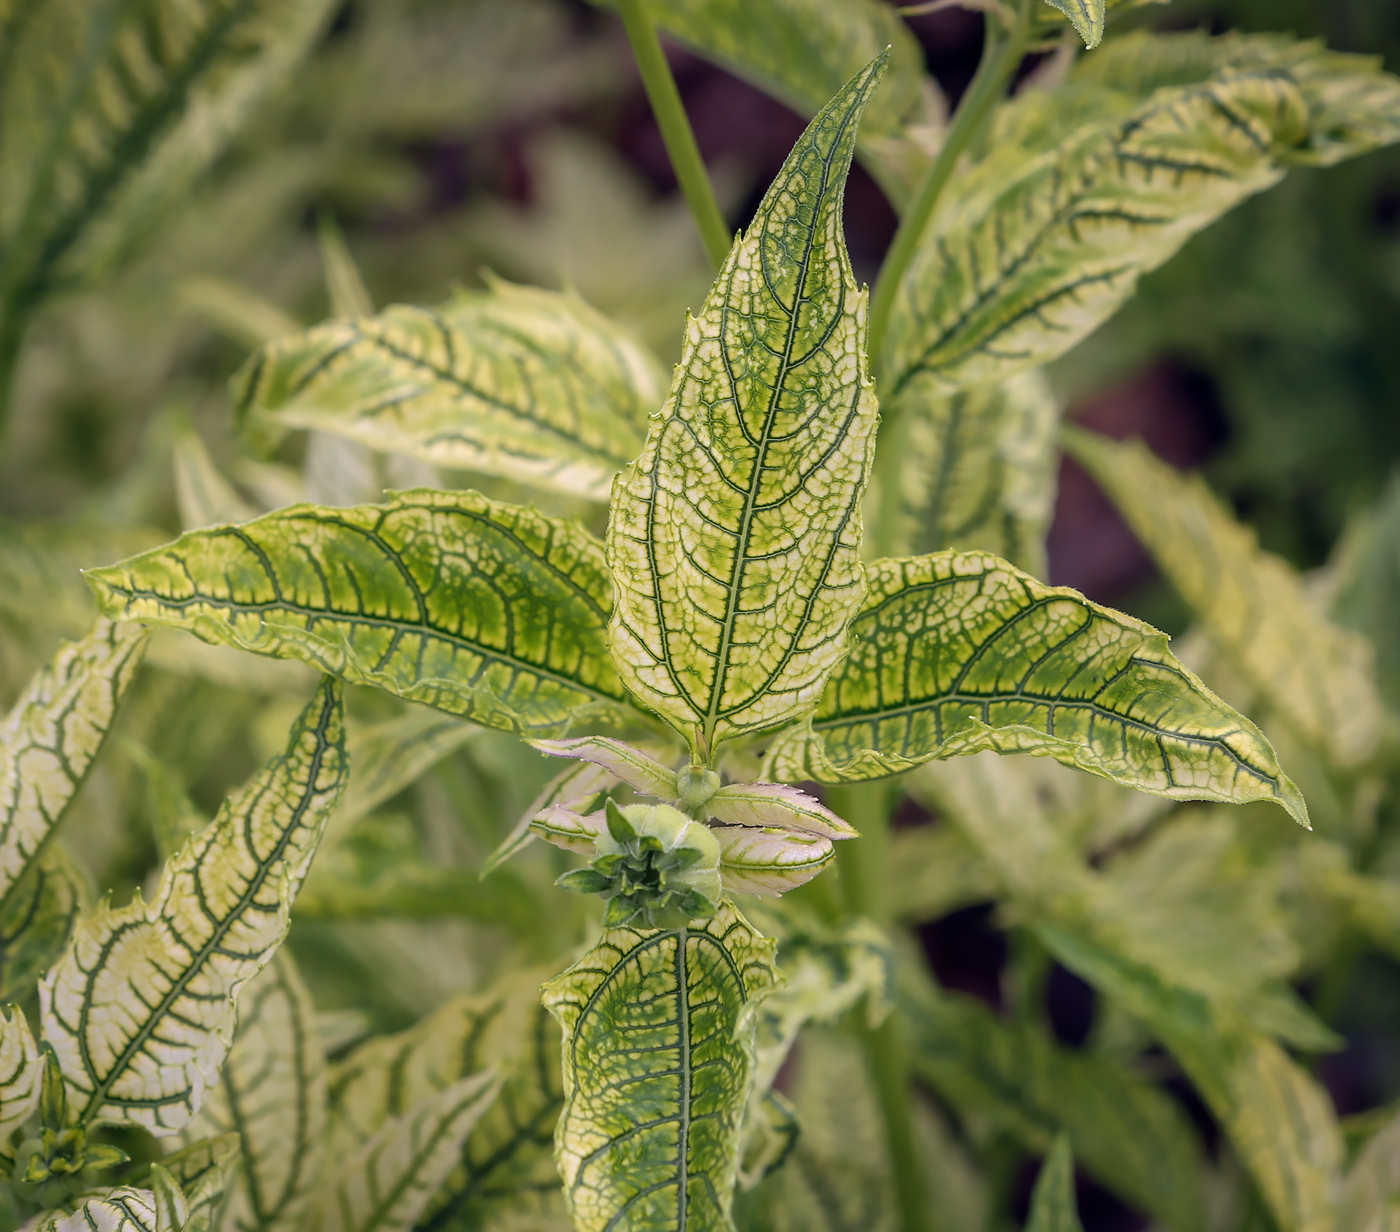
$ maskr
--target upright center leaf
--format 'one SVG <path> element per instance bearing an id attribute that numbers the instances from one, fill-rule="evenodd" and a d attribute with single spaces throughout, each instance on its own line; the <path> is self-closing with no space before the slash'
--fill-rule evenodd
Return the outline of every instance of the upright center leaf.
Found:
<path id="1" fill-rule="evenodd" d="M 642 456 L 617 480 L 607 546 L 618 595 L 609 634 L 619 673 L 636 697 L 687 735 L 698 755 L 733 736 L 779 726 L 810 710 L 843 651 L 847 624 L 863 597 L 859 508 L 870 465 L 878 409 L 864 354 L 866 293 L 855 284 L 842 232 L 841 200 L 860 115 L 884 68 L 886 52 L 857 74 L 809 125 L 765 197 L 748 232 L 737 239 L 698 317 L 692 317 L 669 400 L 654 421 Z"/>

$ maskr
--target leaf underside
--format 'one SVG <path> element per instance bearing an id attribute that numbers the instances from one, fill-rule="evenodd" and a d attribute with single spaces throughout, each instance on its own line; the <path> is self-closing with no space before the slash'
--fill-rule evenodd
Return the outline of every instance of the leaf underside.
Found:
<path id="1" fill-rule="evenodd" d="M 544 988 L 544 1002 L 563 1027 L 565 1104 L 556 1129 L 556 1156 L 576 1230 L 594 1232 L 625 1226 L 675 1232 L 733 1232 L 729 1209 L 736 1173 L 740 1131 L 755 1064 L 753 1003 L 775 985 L 774 943 L 758 935 L 731 905 L 699 927 L 668 931 L 608 930 L 595 948 Z"/>
<path id="2" fill-rule="evenodd" d="M 1222 702 L 1169 653 L 1166 636 L 1129 616 L 1097 606 L 1069 589 L 1048 587 L 988 554 L 944 552 L 918 558 L 878 561 L 868 567 L 871 592 L 865 609 L 852 626 L 852 652 L 832 676 L 811 724 L 784 735 L 770 752 L 765 774 L 791 780 L 852 781 L 901 772 L 924 762 L 987 749 L 1044 755 L 1132 787 L 1177 799 L 1276 800 L 1301 822 L 1307 822 L 1303 798 L 1279 767 L 1272 748 L 1255 726 Z"/>
<path id="3" fill-rule="evenodd" d="M 629 712 L 605 643 L 609 582 L 601 545 L 577 525 L 471 493 L 421 490 L 397 494 L 384 504 L 338 509 L 296 505 L 246 524 L 185 534 L 173 544 L 87 575 L 105 609 L 115 616 L 184 628 L 204 639 L 274 656 L 301 659 L 351 683 L 369 684 L 488 726 L 534 735 L 560 735 L 580 714 L 625 718 Z"/>
<path id="4" fill-rule="evenodd" d="M 660 405 L 666 389 L 656 361 L 628 336 L 572 295 L 495 282 L 486 293 L 462 293 L 438 309 L 395 306 L 374 317 L 333 321 L 269 345 L 251 359 L 237 380 L 238 414 L 267 425 L 328 431 L 382 451 L 403 453 L 439 466 L 483 472 L 598 500 L 607 500 L 613 476 L 637 456 L 647 416 Z"/>
<path id="5" fill-rule="evenodd" d="M 155 899 L 148 905 L 139 898 L 116 910 L 104 903 L 80 926 L 66 954 L 40 984 L 42 1030 L 63 1071 L 69 1106 L 80 1122 L 140 1125 L 159 1136 L 182 1130 L 199 1110 L 208 1080 L 226 1056 L 235 1021 L 235 999 L 243 985 L 262 969 L 283 939 L 290 904 L 308 868 L 325 822 L 346 780 L 340 685 L 326 680 L 293 727 L 285 754 L 273 760 L 166 864 Z"/>
<path id="6" fill-rule="evenodd" d="M 617 596 L 610 633 L 613 653 L 630 691 L 700 748 L 791 720 L 813 704 L 823 681 L 843 652 L 845 627 L 862 594 L 859 504 L 867 477 L 877 412 L 863 354 L 865 295 L 854 282 L 841 228 L 841 199 L 861 110 L 880 77 L 883 55 L 854 78 L 811 123 L 768 191 L 747 234 L 737 239 L 698 317 L 690 318 L 672 392 L 638 460 L 617 480 L 607 543 Z"/>

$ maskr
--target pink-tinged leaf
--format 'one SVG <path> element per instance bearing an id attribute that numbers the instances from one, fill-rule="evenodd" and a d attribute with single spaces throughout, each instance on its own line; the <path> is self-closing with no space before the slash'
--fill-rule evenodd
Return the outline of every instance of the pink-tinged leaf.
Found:
<path id="1" fill-rule="evenodd" d="M 556 805 L 544 810 L 531 821 L 530 828 L 534 834 L 566 850 L 582 853 L 593 853 L 595 845 L 595 840 L 607 830 L 605 812 L 601 810 L 585 815 L 581 815 L 561 806 Z"/>
<path id="2" fill-rule="evenodd" d="M 600 766 L 639 793 L 670 802 L 676 799 L 679 791 L 675 772 L 641 751 L 621 741 L 603 737 L 585 737 L 570 739 L 532 741 L 533 747 L 549 755 L 582 760 Z"/>
<path id="3" fill-rule="evenodd" d="M 830 838 L 769 827 L 723 826 L 712 829 L 721 849 L 721 875 L 726 891 L 767 896 L 778 896 L 812 879 L 832 858 L 834 852 Z"/>
<path id="4" fill-rule="evenodd" d="M 858 831 L 811 796 L 794 787 L 771 783 L 747 783 L 726 785 L 709 800 L 707 807 L 714 819 L 726 825 L 761 827 L 775 826 L 837 840 L 858 837 Z"/>

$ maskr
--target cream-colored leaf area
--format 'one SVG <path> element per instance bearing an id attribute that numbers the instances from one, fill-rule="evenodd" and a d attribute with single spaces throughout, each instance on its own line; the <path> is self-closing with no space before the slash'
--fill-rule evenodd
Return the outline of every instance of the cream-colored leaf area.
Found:
<path id="1" fill-rule="evenodd" d="M 105 902 L 80 926 L 66 954 L 39 986 L 43 1033 L 63 1071 L 70 1113 L 81 1123 L 137 1124 L 160 1136 L 178 1132 L 195 1116 L 232 1043 L 238 993 L 266 964 L 285 935 L 288 912 L 347 776 L 340 685 L 327 679 L 293 726 L 286 749 L 223 807 L 217 818 L 168 861 L 151 904 L 138 897 L 116 910 Z"/>
<path id="2" fill-rule="evenodd" d="M 382 451 L 405 454 L 439 466 L 482 472 L 597 500 L 607 500 L 613 476 L 640 451 L 646 419 L 665 398 L 665 379 L 657 361 L 623 330 L 594 311 L 577 296 L 493 281 L 486 292 L 463 292 L 437 310 L 396 305 L 375 316 L 329 322 L 266 346 L 242 371 L 237 392 L 239 414 L 265 425 L 330 432 Z"/>
<path id="3" fill-rule="evenodd" d="M 655 759 L 622 741 L 601 737 L 585 737 L 576 739 L 532 742 L 535 748 L 552 756 L 584 760 L 603 768 L 614 778 L 625 783 L 639 793 L 667 801 L 676 800 L 679 790 L 675 772 Z"/>
<path id="4" fill-rule="evenodd" d="M 1255 725 L 1221 701 L 1170 653 L 1166 636 L 1136 619 L 1091 603 L 1072 589 L 1047 587 L 992 555 L 945 551 L 924 557 L 879 561 L 870 567 L 871 595 L 852 629 L 852 652 L 834 673 L 812 721 L 783 735 L 769 753 L 765 777 L 836 782 L 879 777 L 929 761 L 987 749 L 1043 755 L 1135 788 L 1176 799 L 1275 800 L 1303 824 L 1308 819 L 1302 796 L 1280 768 L 1272 747 Z"/>
<path id="5" fill-rule="evenodd" d="M 301 1232 L 321 1178 L 326 1124 L 326 1081 L 324 1061 L 314 1022 L 314 1008 L 290 954 L 282 949 L 239 996 L 237 1031 L 217 1086 L 208 1091 L 201 1112 L 182 1133 L 187 1142 L 233 1133 L 241 1135 L 243 1146 L 241 1164 L 216 1224 L 216 1232 Z"/>
<path id="6" fill-rule="evenodd" d="M 59 1216 L 39 1224 L 35 1232 L 178 1232 L 180 1224 L 172 1228 L 168 1220 L 159 1220 L 157 1196 L 152 1190 L 133 1186 L 123 1186 L 87 1199 L 71 1215 Z"/>
<path id="7" fill-rule="evenodd" d="M 1198 477 L 1183 476 L 1138 443 L 1120 443 L 1077 431 L 1068 434 L 1068 447 L 1105 490 L 1176 589 L 1194 609 L 1207 635 L 1276 715 L 1340 765 L 1354 765 L 1367 759 L 1378 745 L 1385 715 L 1375 682 L 1373 650 L 1363 637 L 1328 620 L 1309 596 L 1303 581 L 1286 561 L 1261 549 L 1252 530 L 1238 522 Z"/>
<path id="8" fill-rule="evenodd" d="M 814 878 L 835 855 L 830 839 L 815 835 L 795 833 L 775 827 L 715 826 L 711 831 L 719 844 L 723 886 L 728 892 L 769 896 L 780 895 Z"/>
<path id="9" fill-rule="evenodd" d="M 0 913 L 19 890 L 20 880 L 52 836 L 103 743 L 123 695 L 134 676 L 146 638 L 146 631 L 138 626 L 99 620 L 84 639 L 64 646 L 31 683 L 0 726 Z"/>
<path id="10" fill-rule="evenodd" d="M 5 1137 L 25 1122 L 38 1105 L 44 1062 L 26 1018 L 18 1006 L 9 1005 L 0 1010 L 0 1137 Z"/>
<path id="11" fill-rule="evenodd" d="M 1000 382 L 949 393 L 924 373 L 911 379 L 890 409 L 892 420 L 889 438 L 880 448 L 890 452 L 867 506 L 867 520 L 884 518 L 884 484 L 895 484 L 898 499 L 891 501 L 893 526 L 886 539 L 893 555 L 917 555 L 950 548 L 992 552 L 1036 576 L 1046 576 L 1045 541 L 1054 504 L 1057 460 L 1054 436 L 1060 409 L 1042 372 L 1034 370 Z"/>
<path id="12" fill-rule="evenodd" d="M 737 239 L 698 317 L 690 318 L 671 396 L 653 425 L 642 456 L 617 480 L 607 546 L 617 595 L 610 631 L 614 657 L 630 692 L 684 734 L 701 762 L 722 740 L 790 721 L 814 705 L 823 682 L 844 651 L 846 626 L 862 596 L 859 507 L 868 474 L 877 411 L 864 357 L 865 295 L 854 282 L 842 232 L 841 199 L 860 114 L 883 69 L 883 55 L 855 77 L 811 123 L 769 189 L 747 233 Z"/>

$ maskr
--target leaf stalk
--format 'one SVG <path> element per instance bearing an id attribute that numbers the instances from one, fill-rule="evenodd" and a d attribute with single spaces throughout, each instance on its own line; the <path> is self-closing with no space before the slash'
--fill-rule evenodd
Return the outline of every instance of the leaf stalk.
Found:
<path id="1" fill-rule="evenodd" d="M 619 11 L 631 45 L 653 113 L 657 121 L 670 161 L 711 263 L 717 270 L 722 266 L 731 246 L 732 236 L 720 209 L 673 76 L 651 19 L 644 8 L 644 0 L 619 0 Z"/>
<path id="2" fill-rule="evenodd" d="M 871 369 L 880 372 L 884 343 L 896 295 L 959 160 L 983 126 L 984 121 L 1015 72 L 1025 52 L 1030 29 L 1030 0 L 1020 0 L 1011 28 L 1007 32 L 988 14 L 983 54 L 976 73 L 948 127 L 941 148 L 925 174 L 914 199 L 904 215 L 878 277 L 871 300 L 868 347 Z"/>

